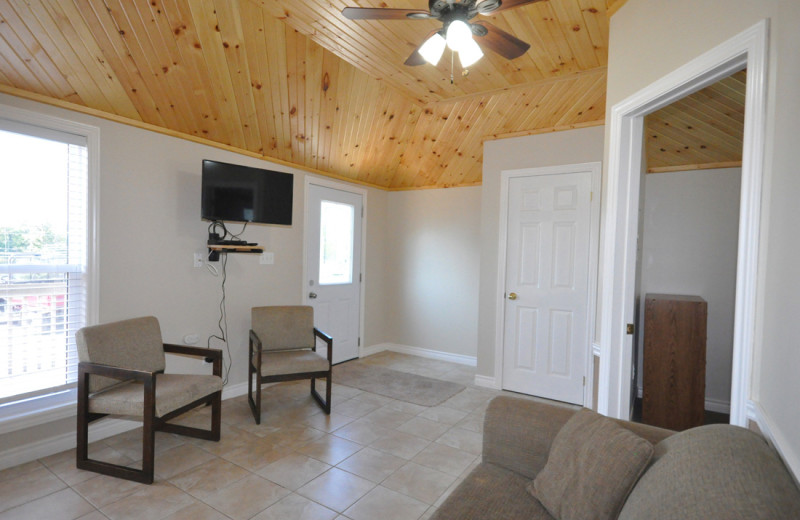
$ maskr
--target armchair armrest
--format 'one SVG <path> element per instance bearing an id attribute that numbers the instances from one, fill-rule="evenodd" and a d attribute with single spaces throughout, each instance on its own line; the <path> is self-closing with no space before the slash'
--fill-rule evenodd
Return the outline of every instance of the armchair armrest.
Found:
<path id="1" fill-rule="evenodd" d="M 333 340 L 331 336 L 320 330 L 314 327 L 314 336 L 324 341 L 327 345 L 327 357 L 328 361 L 332 363 L 332 348 Z"/>
<path id="2" fill-rule="evenodd" d="M 249 334 L 249 338 L 251 347 L 254 346 L 256 347 L 256 350 L 262 350 L 262 343 L 260 339 L 254 330 L 250 329 Z"/>
<path id="3" fill-rule="evenodd" d="M 155 384 L 157 372 L 151 372 L 124 368 L 89 362 L 80 362 L 78 366 L 79 373 L 78 382 L 78 417 L 85 417 L 89 410 L 89 375 L 94 375 L 117 379 L 122 381 L 133 380 L 142 382 L 144 397 L 143 408 L 150 411 L 149 417 L 153 417 L 155 408 Z M 100 418 L 105 414 L 88 414 L 94 418 Z M 149 416 L 145 412 L 145 417 Z"/>
<path id="4" fill-rule="evenodd" d="M 222 357 L 222 351 L 219 349 L 215 349 L 173 344 L 164 343 L 163 345 L 165 353 L 166 352 L 201 357 L 215 359 Z"/>
<path id="5" fill-rule="evenodd" d="M 114 366 L 88 362 L 79 362 L 79 378 L 86 374 L 91 374 L 121 380 L 132 380 L 145 382 L 149 379 L 153 379 L 157 372 L 151 372 L 139 370 L 129 369 Z"/>
<path id="6" fill-rule="evenodd" d="M 222 375 L 222 351 L 218 349 L 214 349 L 164 343 L 163 346 L 165 352 L 177 354 L 201 357 L 212 360 L 213 364 L 213 375 L 220 376 Z"/>

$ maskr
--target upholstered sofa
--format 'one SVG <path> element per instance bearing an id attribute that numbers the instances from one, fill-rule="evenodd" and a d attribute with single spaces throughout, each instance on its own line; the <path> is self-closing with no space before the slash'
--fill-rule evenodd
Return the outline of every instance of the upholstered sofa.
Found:
<path id="1" fill-rule="evenodd" d="M 449 496 L 432 516 L 432 520 L 591 518 L 617 518 L 621 520 L 690 519 L 800 519 L 800 490 L 774 449 L 758 434 L 747 429 L 728 425 L 709 425 L 678 433 L 640 424 L 600 418 L 613 432 L 610 446 L 591 453 L 565 445 L 563 428 L 579 435 L 591 428 L 577 422 L 579 412 L 584 420 L 594 413 L 501 395 L 488 405 L 485 419 L 482 461 Z M 549 509 L 537 498 L 547 483 L 539 481 L 546 472 L 565 491 L 563 508 L 549 503 Z M 633 471 L 630 485 L 622 484 L 616 464 L 627 457 L 625 450 L 639 458 L 640 468 Z M 590 503 L 615 486 L 620 497 L 618 506 L 611 505 L 605 513 Z M 593 476 L 589 482 L 576 483 L 569 472 Z M 577 460 L 553 464 L 557 445 L 561 456 Z M 583 487 L 582 491 L 575 494 L 575 487 Z"/>

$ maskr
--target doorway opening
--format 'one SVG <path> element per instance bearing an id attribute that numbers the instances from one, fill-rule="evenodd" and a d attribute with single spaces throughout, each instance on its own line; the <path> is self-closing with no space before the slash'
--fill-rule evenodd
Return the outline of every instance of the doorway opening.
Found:
<path id="1" fill-rule="evenodd" d="M 746 87 L 746 70 L 741 70 L 644 117 L 644 156 L 637 265 L 637 280 L 634 364 L 636 375 L 633 420 L 677 430 L 709 423 L 729 422 L 741 177 L 742 144 Z M 700 334 L 695 338 L 684 334 L 696 331 Z"/>
<path id="2" fill-rule="evenodd" d="M 635 339 L 638 239 L 641 221 L 639 212 L 642 183 L 644 120 L 646 116 L 739 71 L 747 69 L 739 213 L 730 408 L 730 423 L 746 426 L 754 340 L 761 199 L 765 130 L 767 44 L 768 22 L 764 20 L 742 33 L 695 59 L 612 108 L 610 118 L 610 147 L 604 235 L 601 312 L 599 393 L 598 408 L 600 412 L 613 417 L 630 419 L 636 385 L 636 372 L 633 368 Z"/>

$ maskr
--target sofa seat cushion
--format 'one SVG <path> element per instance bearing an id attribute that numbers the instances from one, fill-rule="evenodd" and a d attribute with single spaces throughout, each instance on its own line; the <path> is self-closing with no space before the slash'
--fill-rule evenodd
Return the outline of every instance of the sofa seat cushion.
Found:
<path id="1" fill-rule="evenodd" d="M 181 407 L 221 390 L 223 385 L 221 377 L 210 375 L 156 374 L 156 383 L 155 412 L 156 417 L 161 417 Z M 138 382 L 124 382 L 91 395 L 89 401 L 89 412 L 140 417 L 143 417 L 144 395 L 143 384 Z"/>
<path id="2" fill-rule="evenodd" d="M 452 493 L 432 516 L 431 520 L 501 520 L 515 519 L 538 520 L 552 520 L 552 518 L 540 502 L 526 492 L 525 488 L 530 480 L 519 474 L 490 463 L 482 463 L 476 467 Z"/>
<path id="3" fill-rule="evenodd" d="M 619 520 L 635 520 L 646 518 L 691 520 L 800 519 L 800 492 L 775 451 L 758 434 L 746 429 L 729 425 L 708 425 L 684 431 L 659 442 L 655 448 L 653 462 L 632 491 L 619 516 Z"/>
<path id="4" fill-rule="evenodd" d="M 653 451 L 651 443 L 596 412 L 583 408 L 565 424 L 553 440 L 546 465 L 527 488 L 546 508 L 558 520 L 612 520 L 616 518 L 628 494 L 651 458 Z"/>

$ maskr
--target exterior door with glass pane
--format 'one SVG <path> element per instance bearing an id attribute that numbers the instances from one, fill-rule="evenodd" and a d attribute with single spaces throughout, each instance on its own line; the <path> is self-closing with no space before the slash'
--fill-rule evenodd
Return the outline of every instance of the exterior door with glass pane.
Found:
<path id="1" fill-rule="evenodd" d="M 308 194 L 308 229 L 306 249 L 307 261 L 307 275 L 305 297 L 306 302 L 314 307 L 316 326 L 334 338 L 333 363 L 339 363 L 359 356 L 361 257 L 362 195 L 310 183 Z"/>

